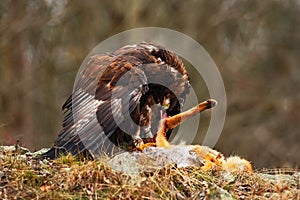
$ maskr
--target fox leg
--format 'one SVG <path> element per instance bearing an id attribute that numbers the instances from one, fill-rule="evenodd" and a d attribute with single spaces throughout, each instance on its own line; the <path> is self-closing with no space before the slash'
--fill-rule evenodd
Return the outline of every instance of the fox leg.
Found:
<path id="1" fill-rule="evenodd" d="M 161 126 L 158 131 L 156 137 L 156 146 L 159 147 L 166 147 L 170 145 L 166 138 L 166 132 L 170 129 L 172 129 L 179 125 L 181 123 L 189 119 L 199 113 L 207 109 L 209 109 L 214 107 L 217 105 L 217 101 L 213 99 L 209 99 L 205 101 L 190 109 L 186 111 L 173 116 L 165 119 L 162 121 Z"/>
<path id="2" fill-rule="evenodd" d="M 216 106 L 217 105 L 217 101 L 213 99 L 209 99 L 205 101 L 190 109 L 186 111 L 173 116 L 162 120 L 161 123 L 160 127 L 157 133 L 155 138 L 147 138 L 142 140 L 144 140 L 144 144 L 137 147 L 137 150 L 143 151 L 146 147 L 154 146 L 161 147 L 166 147 L 170 146 L 170 145 L 166 138 L 166 133 L 169 129 L 173 129 L 181 123 L 189 119 L 199 113 L 204 111 L 204 110 L 212 108 Z"/>

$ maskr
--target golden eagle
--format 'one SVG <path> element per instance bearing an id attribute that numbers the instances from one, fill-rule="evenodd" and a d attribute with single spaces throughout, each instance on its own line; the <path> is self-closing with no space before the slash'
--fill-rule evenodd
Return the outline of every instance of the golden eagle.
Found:
<path id="1" fill-rule="evenodd" d="M 67 100 L 61 108 L 65 111 L 65 115 L 62 128 L 54 145 L 44 156 L 52 159 L 62 154 L 70 153 L 74 155 L 79 155 L 96 157 L 103 153 L 110 155 L 122 149 L 128 150 L 137 149 L 141 149 L 145 143 L 149 142 L 153 143 L 158 142 L 157 146 L 163 146 L 169 138 L 173 128 L 185 119 L 201 111 L 214 106 L 216 102 L 213 100 L 209 100 L 184 113 L 181 113 L 182 106 L 191 87 L 188 74 L 182 61 L 172 52 L 159 45 L 150 43 L 143 42 L 143 43 L 125 46 L 115 51 L 107 53 L 103 55 L 96 55 L 92 56 L 83 71 L 79 73 L 79 78 L 75 85 L 73 93 Z"/>

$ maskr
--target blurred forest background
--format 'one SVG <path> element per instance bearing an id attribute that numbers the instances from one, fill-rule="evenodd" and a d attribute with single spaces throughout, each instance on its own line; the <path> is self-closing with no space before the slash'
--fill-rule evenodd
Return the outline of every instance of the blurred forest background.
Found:
<path id="1" fill-rule="evenodd" d="M 300 8 L 300 0 L 281 1 L 235 0 L 226 1 L 214 0 L 184 1 L 180 0 L 166 1 L 151 0 L 113 1 L 91 1 L 49 0 L 34 1 L 16 0 L 2 0 L 0 4 L 0 145 L 15 144 L 18 139 L 20 144 L 33 150 L 51 146 L 62 124 L 61 106 L 71 93 L 76 73 L 85 56 L 100 42 L 113 35 L 126 30 L 139 27 L 150 26 L 169 28 L 186 34 L 198 41 L 208 52 L 218 66 L 224 80 L 228 104 L 225 126 L 219 141 L 215 147 L 226 155 L 237 154 L 252 161 L 255 167 L 299 167 L 300 163 Z"/>

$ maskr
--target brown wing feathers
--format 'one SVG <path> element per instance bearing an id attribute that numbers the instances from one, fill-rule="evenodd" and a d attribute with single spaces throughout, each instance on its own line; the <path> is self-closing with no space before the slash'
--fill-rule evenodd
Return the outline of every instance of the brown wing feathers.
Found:
<path id="1" fill-rule="evenodd" d="M 150 97 L 154 99 L 155 104 L 160 104 L 167 93 L 171 93 L 184 100 L 189 88 L 189 82 L 187 73 L 181 60 L 177 58 L 174 54 L 157 45 L 146 43 L 142 43 L 137 45 L 127 46 L 105 55 L 96 55 L 91 58 L 86 67 L 81 73 L 79 79 L 76 83 L 74 92 L 67 100 L 63 106 L 65 114 L 63 126 L 53 147 L 44 156 L 54 158 L 62 154 L 69 152 L 75 155 L 81 153 L 92 156 L 97 156 L 102 153 L 110 153 L 115 147 L 112 143 L 116 145 L 123 143 L 131 145 L 131 134 L 136 134 L 136 130 L 130 126 L 125 134 L 118 126 L 127 123 L 126 118 L 131 117 L 136 118 L 135 122 L 142 118 L 141 110 L 146 108 L 148 102 Z M 180 113 L 179 99 L 173 97 L 172 104 L 172 110 L 166 110 L 172 115 Z M 153 83 L 158 83 L 163 80 L 164 87 Z M 158 129 L 153 127 L 149 124 L 153 131 Z M 173 90 L 174 94 L 168 90 Z M 118 125 L 115 120 L 120 124 Z"/>

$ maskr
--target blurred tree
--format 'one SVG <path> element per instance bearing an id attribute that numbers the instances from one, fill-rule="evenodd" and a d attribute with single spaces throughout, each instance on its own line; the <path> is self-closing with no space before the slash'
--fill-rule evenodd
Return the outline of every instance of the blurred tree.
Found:
<path id="1" fill-rule="evenodd" d="M 196 39 L 211 55 L 219 67 L 225 83 L 228 101 L 227 119 L 223 132 L 216 147 L 226 154 L 237 153 L 253 161 L 255 166 L 299 166 L 300 154 L 299 122 L 300 94 L 300 58 L 300 20 L 298 16 L 300 5 L 298 0 L 282 1 L 235 0 L 231 1 L 212 0 L 188 1 L 173 0 L 169 1 L 148 0 L 142 1 L 135 0 L 131 1 L 92 1 L 44 0 L 40 1 L 2 0 L 0 6 L 0 144 L 14 144 L 18 138 L 22 144 L 33 149 L 48 146 L 53 142 L 60 127 L 62 115 L 60 107 L 71 92 L 76 72 L 84 58 L 93 47 L 106 38 L 127 29 L 146 26 L 155 26 L 173 29 L 184 33 Z M 200 96 L 207 96 L 207 89 L 192 72 L 191 80 L 195 83 Z M 194 141 L 200 143 L 209 120 L 201 120 L 198 139 Z"/>

